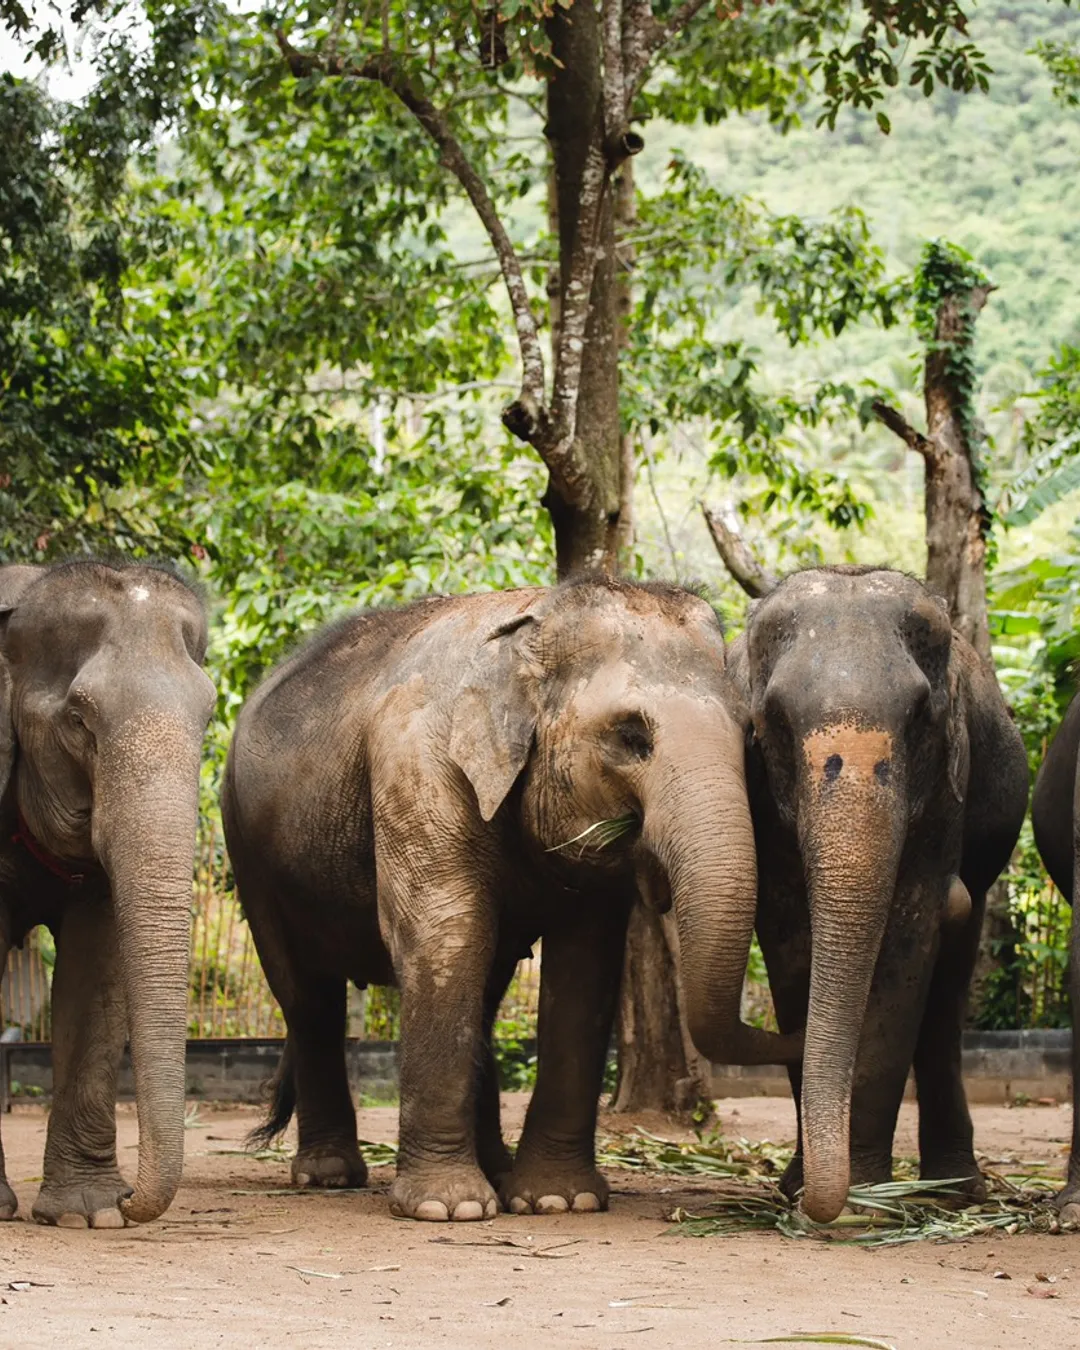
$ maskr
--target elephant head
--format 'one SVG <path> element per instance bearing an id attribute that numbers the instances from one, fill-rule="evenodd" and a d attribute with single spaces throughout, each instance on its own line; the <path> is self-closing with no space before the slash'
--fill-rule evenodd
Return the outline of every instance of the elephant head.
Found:
<path id="1" fill-rule="evenodd" d="M 874 971 L 895 893 L 902 853 L 911 827 L 931 810 L 939 817 L 956 817 L 967 785 L 968 747 L 960 665 L 947 612 L 918 582 L 896 571 L 836 567 L 795 573 L 756 606 L 749 623 L 746 644 L 752 724 L 777 812 L 798 838 L 804 866 L 811 923 L 811 973 L 802 1094 L 806 1213 L 820 1222 L 836 1218 L 848 1192 L 850 1108 L 856 1057 Z M 941 901 L 943 922 L 966 899 L 944 877 Z"/>
<path id="2" fill-rule="evenodd" d="M 693 593 L 662 584 L 644 585 L 587 577 L 547 592 L 524 595 L 518 616 L 487 633 L 455 702 L 450 750 L 475 792 L 482 817 L 491 821 L 513 797 L 527 836 L 572 883 L 582 872 L 635 875 L 642 895 L 661 908 L 673 906 L 680 942 L 688 1030 L 701 1051 L 717 1063 L 785 1062 L 798 1057 L 800 1038 L 779 1037 L 740 1023 L 740 1000 L 755 912 L 756 864 L 744 774 L 745 708 L 725 672 L 725 647 L 720 624 L 710 606 Z"/>
<path id="3" fill-rule="evenodd" d="M 79 561 L 42 569 L 0 568 L 0 784 L 6 784 L 33 840 L 56 858 L 101 869 L 108 881 L 119 938 L 140 1131 L 138 1174 L 134 1194 L 121 1206 L 132 1221 L 149 1221 L 167 1209 L 179 1184 L 183 1154 L 184 1060 L 192 882 L 201 743 L 214 702 L 214 688 L 201 667 L 207 636 L 202 602 L 182 580 L 164 568 Z"/>

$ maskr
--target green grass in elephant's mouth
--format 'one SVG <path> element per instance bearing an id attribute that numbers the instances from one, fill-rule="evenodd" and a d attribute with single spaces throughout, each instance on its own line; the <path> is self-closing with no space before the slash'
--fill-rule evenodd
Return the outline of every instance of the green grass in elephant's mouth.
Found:
<path id="1" fill-rule="evenodd" d="M 546 852 L 564 852 L 577 847 L 576 856 L 580 858 L 590 849 L 603 850 L 638 827 L 640 823 L 638 816 L 632 812 L 614 818 L 598 821 L 589 826 L 571 839 L 546 849 Z"/>

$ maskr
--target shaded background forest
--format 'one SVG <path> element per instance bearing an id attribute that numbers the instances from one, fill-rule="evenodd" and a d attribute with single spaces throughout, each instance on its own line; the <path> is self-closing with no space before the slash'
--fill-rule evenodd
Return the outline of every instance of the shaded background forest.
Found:
<path id="1" fill-rule="evenodd" d="M 210 979 L 250 954 L 235 943 L 211 803 L 232 719 L 253 682 L 305 632 L 350 605 L 386 604 L 428 593 L 552 581 L 556 559 L 542 463 L 499 419 L 519 380 L 514 332 L 498 268 L 482 228 L 418 127 L 383 90 L 289 71 L 265 21 L 211 4 L 145 8 L 152 21 L 108 5 L 72 76 L 38 74 L 50 51 L 21 5 L 2 0 L 0 113 L 0 559 L 43 561 L 92 548 L 177 557 L 205 582 L 213 611 L 210 669 L 221 694 L 206 771 L 207 827 L 199 894 L 213 898 L 222 952 Z M 681 48 L 646 99 L 645 150 L 635 158 L 619 235 L 624 283 L 620 427 L 634 493 L 621 522 L 621 561 L 630 573 L 705 580 L 734 633 L 746 603 L 712 548 L 700 505 L 730 503 L 748 543 L 772 571 L 816 561 L 870 561 L 923 570 L 922 465 L 869 412 L 881 396 L 920 422 L 917 268 L 931 239 L 947 239 L 997 286 L 978 322 L 973 386 L 981 481 L 992 513 L 990 595 L 995 664 L 1036 763 L 1073 685 L 1080 644 L 1080 332 L 1073 255 L 1080 232 L 1080 125 L 1070 44 L 1080 40 L 1080 17 L 1056 3 L 979 4 L 964 35 L 985 54 L 987 91 L 939 76 L 931 97 L 907 79 L 920 45 L 907 40 L 903 78 L 867 102 L 839 97 L 833 130 L 815 124 L 831 103 L 790 54 L 778 11 L 753 10 L 754 42 L 720 96 L 693 82 L 694 47 Z M 550 294 L 554 261 L 540 99 L 527 68 L 511 65 L 500 79 L 454 85 L 460 139 L 485 171 L 535 295 Z M 1015 931 L 974 1013 L 981 1026 L 1063 1024 L 1066 920 L 1025 833 L 1009 879 Z M 302 10 L 324 39 L 332 9 Z"/>

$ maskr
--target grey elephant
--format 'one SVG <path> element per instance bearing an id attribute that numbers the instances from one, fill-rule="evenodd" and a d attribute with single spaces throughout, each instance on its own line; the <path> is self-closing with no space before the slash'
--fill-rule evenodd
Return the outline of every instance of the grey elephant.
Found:
<path id="1" fill-rule="evenodd" d="M 202 600 L 177 576 L 162 567 L 79 561 L 48 567 L 0 567 L 0 966 L 34 926 L 45 923 L 57 939 L 52 1001 L 54 1095 L 47 1131 L 42 1185 L 32 1211 L 36 1220 L 68 1226 L 113 1227 L 155 1219 L 169 1206 L 179 1183 L 183 1161 L 184 1071 L 192 883 L 201 743 L 214 701 L 214 686 L 200 667 L 207 638 Z M 137 1178 L 133 1191 L 118 1170 L 115 1135 L 116 1075 L 125 1042 L 130 1035 L 140 1135 Z M 17 1199 L 6 1182 L 0 1150 L 0 1218 L 13 1218 Z"/>
<path id="2" fill-rule="evenodd" d="M 1050 744 L 1036 778 L 1032 802 L 1032 821 L 1036 844 L 1053 882 L 1073 908 L 1069 955 L 1070 997 L 1073 1021 L 1072 1052 L 1073 1112 L 1072 1144 L 1066 1184 L 1055 1198 L 1062 1220 L 1080 1226 L 1080 1011 L 1080 924 L 1076 919 L 1078 839 L 1080 835 L 1080 700 L 1079 695 L 1073 699 L 1058 730 Z"/>
<path id="3" fill-rule="evenodd" d="M 804 1183 L 803 1208 L 814 1221 L 831 1222 L 845 1206 L 850 1183 L 890 1180 L 895 1122 L 910 1067 L 914 1066 L 920 1108 L 919 1145 L 923 1177 L 964 1179 L 967 1192 L 984 1194 L 961 1076 L 961 1030 L 988 889 L 1008 862 L 1022 823 L 1029 785 L 1025 751 L 990 670 L 951 626 L 945 608 L 913 578 L 884 568 L 815 568 L 792 575 L 756 605 L 730 664 L 750 704 L 754 739 L 748 754 L 748 778 L 759 860 L 758 931 L 781 1031 L 805 1028 L 805 1058 L 789 1071 L 800 1117 L 799 1147 L 783 1183 L 791 1195 Z"/>
<path id="4" fill-rule="evenodd" d="M 266 974 L 287 1018 L 288 1044 L 264 1138 L 281 1131 L 296 1105 L 300 1140 L 292 1172 L 298 1184 L 359 1185 L 365 1180 L 344 1058 L 345 982 L 400 985 L 400 1156 L 390 1204 L 397 1215 L 437 1221 L 489 1218 L 502 1203 L 514 1213 L 604 1209 L 609 1191 L 593 1160 L 596 1111 L 621 968 L 628 909 L 639 892 L 660 909 L 672 904 L 682 945 L 687 1023 L 700 1048 L 718 1061 L 751 1062 L 793 1058 L 799 1043 L 739 1024 L 739 998 L 752 933 L 755 861 L 743 770 L 744 711 L 725 674 L 725 647 L 719 623 L 706 602 L 679 588 L 586 578 L 559 587 L 426 600 L 396 611 L 360 613 L 331 628 L 273 673 L 239 715 L 226 772 L 222 812 L 238 889 Z M 517 961 L 543 935 L 537 1083 L 515 1159 L 503 1146 L 489 1030 Z"/>

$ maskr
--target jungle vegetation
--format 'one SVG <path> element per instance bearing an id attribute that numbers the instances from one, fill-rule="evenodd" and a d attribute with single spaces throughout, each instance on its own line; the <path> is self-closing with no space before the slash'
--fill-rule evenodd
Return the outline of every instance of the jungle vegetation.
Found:
<path id="1" fill-rule="evenodd" d="M 541 582 L 585 564 L 708 581 L 734 632 L 746 601 L 713 550 L 700 505 L 725 503 L 751 551 L 773 572 L 809 561 L 874 560 L 923 571 L 922 464 L 874 415 L 883 401 L 917 427 L 928 329 L 919 308 L 934 257 L 977 271 L 988 287 L 971 346 L 967 412 L 986 522 L 990 630 L 996 667 L 1037 762 L 1080 659 L 1080 334 L 1072 284 L 1080 214 L 1080 17 L 1058 0 L 737 3 L 501 0 L 496 5 L 359 0 L 277 4 L 90 0 L 56 6 L 0 1 L 0 558 L 39 561 L 93 548 L 182 558 L 213 597 L 212 673 L 221 692 L 207 800 L 236 708 L 256 680 L 303 632 L 349 605 L 390 603 L 425 593 Z M 977 1014 L 986 1026 L 1062 1021 L 1063 921 L 1026 837 L 1009 890 L 1016 928 Z"/>

